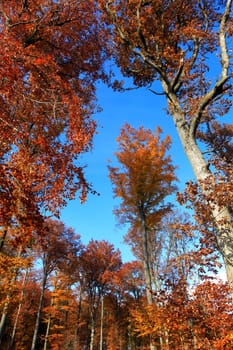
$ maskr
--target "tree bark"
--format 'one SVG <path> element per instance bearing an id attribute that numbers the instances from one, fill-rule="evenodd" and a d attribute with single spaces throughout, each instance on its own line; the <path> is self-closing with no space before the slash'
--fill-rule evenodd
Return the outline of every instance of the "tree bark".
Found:
<path id="1" fill-rule="evenodd" d="M 148 230 L 145 219 L 145 216 L 142 209 L 140 207 L 139 211 L 141 219 L 142 238 L 142 242 L 143 262 L 143 266 L 144 274 L 146 285 L 146 294 L 148 306 L 153 304 L 152 285 L 152 280 L 150 264 L 150 260 L 148 246 L 149 243 L 148 238 Z M 153 342 L 152 336 L 150 334 L 150 350 L 155 350 L 156 348 Z"/>
<path id="2" fill-rule="evenodd" d="M 1 237 L 0 238 L 0 251 L 2 251 L 3 247 L 4 246 L 7 234 L 7 229 L 4 229 Z"/>
<path id="3" fill-rule="evenodd" d="M 142 226 L 142 239 L 143 259 L 143 264 L 144 274 L 146 285 L 146 292 L 148 306 L 153 304 L 152 289 L 152 282 L 150 266 L 150 262 L 148 250 L 148 234 L 146 226 L 144 221 L 143 219 Z"/>
<path id="4" fill-rule="evenodd" d="M 1 342 L 3 335 L 6 322 L 8 311 L 10 299 L 10 297 L 11 296 L 7 295 L 6 300 L 4 304 L 4 305 L 1 318 L 0 323 L 0 345 L 1 343 Z"/>
<path id="5" fill-rule="evenodd" d="M 48 318 L 48 320 L 46 330 L 44 345 L 43 350 L 47 350 L 49 336 L 51 324 L 52 318 L 51 313 L 50 311 Z M 54 295 L 52 295 L 50 305 L 50 307 L 53 307 L 54 305 Z M 56 289 L 56 286 L 55 287 Z M 54 290 L 55 292 L 55 289 Z"/>
<path id="6" fill-rule="evenodd" d="M 77 314 L 77 319 L 76 323 L 77 325 L 75 331 L 75 343 L 77 348 L 79 348 L 80 344 L 80 328 L 81 318 L 82 306 L 83 290 L 82 284 L 80 284 L 79 300 Z"/>
<path id="7" fill-rule="evenodd" d="M 94 349 L 94 343 L 95 327 L 95 321 L 94 317 L 92 317 L 91 324 L 90 340 L 90 344 L 89 349 L 92 350 Z"/>
<path id="8" fill-rule="evenodd" d="M 23 281 L 21 294 L 20 299 L 16 316 L 14 323 L 14 324 L 12 332 L 9 346 L 9 350 L 13 349 L 14 347 L 15 337 L 18 323 L 19 317 L 22 307 L 24 298 L 25 290 L 25 285 L 27 278 L 28 274 L 28 270 L 26 270 Z"/>
<path id="9" fill-rule="evenodd" d="M 9 306 L 12 294 L 12 290 L 9 290 L 9 292 L 6 296 L 6 300 L 3 307 L 2 314 L 0 322 L 0 345 L 2 339 L 5 326 L 6 323 Z M 18 267 L 17 267 L 13 269 L 13 274 L 12 281 L 16 281 L 19 269 Z M 22 248 L 20 245 L 17 255 L 17 258 L 19 258 L 21 254 Z M 7 234 L 7 231 L 5 231 L 5 234 Z M 9 284 L 10 286 L 10 283 Z"/>
<path id="10" fill-rule="evenodd" d="M 103 332 L 104 316 L 104 298 L 102 294 L 101 299 L 101 308 L 100 323 L 100 342 L 99 346 L 100 345 L 99 349 L 102 350 L 103 350 Z"/>
<path id="11" fill-rule="evenodd" d="M 39 303 L 37 311 L 35 326 L 34 331 L 31 348 L 31 350 L 36 350 L 36 345 L 38 334 L 40 322 L 41 315 L 43 303 L 44 297 L 45 288 L 47 280 L 47 275 L 48 274 L 44 273 L 42 283 L 41 291 L 40 296 Z"/>
<path id="12" fill-rule="evenodd" d="M 231 215 L 227 207 L 221 207 L 217 204 L 209 201 L 208 205 L 214 219 L 214 223 L 217 229 L 217 243 L 219 250 L 222 255 L 225 265 L 226 272 L 229 285 L 232 290 L 233 286 L 233 229 L 231 219 Z M 206 180 L 212 175 L 211 171 L 208 169 L 208 165 L 203 156 L 194 138 L 190 132 L 190 128 L 180 122 L 183 118 L 179 115 L 174 114 L 173 118 L 182 144 L 186 155 L 192 167 L 195 176 L 202 190 L 202 194 L 209 194 L 207 190 L 204 188 L 203 183 Z M 232 295 L 233 297 L 233 290 Z"/>

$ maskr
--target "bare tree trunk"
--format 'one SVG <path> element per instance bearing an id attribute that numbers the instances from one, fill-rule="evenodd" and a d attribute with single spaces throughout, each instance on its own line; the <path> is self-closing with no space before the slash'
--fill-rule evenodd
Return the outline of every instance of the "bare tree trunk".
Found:
<path id="1" fill-rule="evenodd" d="M 36 320 L 33 337 L 32 341 L 31 350 L 36 350 L 36 345 L 38 334 L 40 322 L 41 314 L 43 303 L 45 288 L 47 280 L 47 275 L 48 274 L 44 273 L 42 283 L 41 291 L 40 296 L 39 303 L 37 311 Z"/>
<path id="2" fill-rule="evenodd" d="M 89 349 L 92 350 L 94 349 L 94 343 L 95 327 L 95 321 L 93 316 L 91 322 L 91 327 L 90 340 L 90 344 Z"/>
<path id="3" fill-rule="evenodd" d="M 7 314 L 8 314 L 8 310 L 10 298 L 9 293 L 6 298 L 6 301 L 5 301 L 3 309 L 1 318 L 0 323 L 0 345 L 1 343 L 1 342 L 3 335 L 6 322 Z"/>
<path id="4" fill-rule="evenodd" d="M 6 238 L 7 232 L 6 228 L 3 232 L 2 236 L 0 238 L 0 251 L 1 251 L 4 245 Z"/>
<path id="5" fill-rule="evenodd" d="M 43 350 L 47 350 L 48 341 L 50 330 L 51 323 L 52 317 L 51 318 L 51 313 L 50 311 L 48 318 L 48 320 L 46 330 L 44 345 Z M 52 296 L 50 306 L 53 307 L 54 303 L 54 296 Z"/>
<path id="6" fill-rule="evenodd" d="M 75 343 L 78 349 L 79 347 L 79 342 L 80 344 L 79 335 L 80 331 L 79 331 L 81 319 L 82 306 L 83 290 L 82 285 L 80 285 L 79 301 L 77 313 L 76 329 L 75 332 Z"/>
<path id="7" fill-rule="evenodd" d="M 168 350 L 169 350 L 169 334 L 167 330 L 164 331 L 165 335 L 165 349 Z"/>
<path id="8" fill-rule="evenodd" d="M 104 298 L 102 294 L 101 299 L 101 309 L 100 324 L 100 350 L 103 350 L 103 331 L 104 315 Z"/>
<path id="9" fill-rule="evenodd" d="M 200 123 L 203 116 L 203 112 L 211 103 L 215 101 L 217 97 L 221 97 L 222 93 L 222 89 L 224 90 L 226 83 L 230 79 L 229 70 L 230 63 L 229 54 L 227 51 L 226 32 L 227 23 L 230 15 L 232 4 L 232 0 L 227 0 L 225 4 L 225 9 L 220 22 L 219 33 L 219 45 L 221 56 L 221 73 L 214 86 L 206 93 L 201 98 L 196 111 L 193 116 L 191 121 L 187 122 L 184 112 L 174 89 L 170 89 L 170 84 L 167 79 L 162 78 L 161 81 L 164 91 L 167 97 L 167 102 L 175 125 L 186 155 L 191 165 L 196 178 L 201 188 L 203 194 L 210 194 L 212 189 L 208 190 L 203 186 L 203 182 L 212 176 L 212 180 L 214 185 L 214 177 L 210 171 L 201 151 L 196 142 L 196 131 Z M 227 206 L 220 206 L 212 200 L 209 200 L 208 205 L 214 219 L 214 223 L 217 229 L 217 243 L 219 251 L 222 254 L 225 265 L 228 283 L 232 291 L 232 299 L 233 297 L 233 227 L 231 217 L 231 215 Z M 193 62 L 195 63 L 195 57 Z"/>
<path id="10" fill-rule="evenodd" d="M 1 342 L 3 334 L 6 321 L 8 312 L 8 310 L 10 302 L 12 290 L 10 290 L 7 295 L 6 298 L 6 300 L 4 304 L 1 318 L 0 323 L 0 345 L 1 343 Z M 14 275 L 13 273 L 12 281 L 16 281 L 19 269 L 20 268 L 15 268 L 13 269 Z M 19 258 L 21 254 L 22 248 L 20 245 L 17 255 L 17 258 Z M 7 233 L 7 231 L 4 231 L 4 240 Z"/>
<path id="11" fill-rule="evenodd" d="M 217 240 L 218 248 L 223 257 L 225 265 L 227 277 L 228 282 L 231 289 L 233 288 L 233 230 L 230 213 L 228 207 L 219 207 L 219 205 L 210 201 L 209 201 L 208 205 L 214 219 L 217 230 Z M 207 190 L 203 187 L 203 182 L 211 177 L 211 173 L 208 168 L 208 165 L 204 158 L 189 129 L 186 129 L 185 125 L 181 124 L 180 121 L 182 118 L 178 115 L 174 115 L 174 120 L 185 152 L 193 169 L 196 178 L 202 190 L 203 194 L 209 195 Z M 211 192 L 211 188 L 209 191 Z"/>
<path id="12" fill-rule="evenodd" d="M 152 281 L 150 263 L 150 259 L 148 246 L 149 242 L 148 237 L 148 230 L 146 225 L 144 213 L 141 210 L 140 214 L 141 218 L 142 238 L 142 242 L 143 260 L 143 264 L 144 274 L 146 285 L 146 292 L 148 306 L 153 304 L 152 285 Z M 150 350 L 155 350 L 156 348 L 154 344 L 153 343 L 153 339 L 151 334 L 150 336 Z"/>
<path id="13" fill-rule="evenodd" d="M 23 281 L 21 294 L 19 303 L 17 313 L 15 319 L 13 328 L 12 332 L 9 346 L 9 350 L 13 349 L 15 338 L 18 322 L 19 317 L 23 303 L 25 290 L 24 288 L 25 286 L 28 274 L 28 270 L 26 270 L 25 273 Z"/>
<path id="14" fill-rule="evenodd" d="M 148 231 L 145 220 L 145 216 L 142 210 L 140 212 L 141 221 L 142 239 L 143 264 L 143 267 L 145 280 L 146 284 L 146 291 L 147 301 L 148 305 L 152 305 L 153 301 L 152 294 L 152 281 L 150 265 L 150 260 L 148 246 L 149 242 L 148 241 Z"/>

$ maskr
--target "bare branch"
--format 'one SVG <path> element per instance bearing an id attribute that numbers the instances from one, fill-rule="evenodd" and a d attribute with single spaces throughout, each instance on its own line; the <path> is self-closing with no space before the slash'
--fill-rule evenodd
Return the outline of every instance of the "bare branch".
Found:
<path id="1" fill-rule="evenodd" d="M 161 95 L 166 95 L 166 93 L 164 92 L 157 92 L 154 90 L 150 88 L 148 90 L 154 94 L 156 95 L 163 96 Z"/>
<path id="2" fill-rule="evenodd" d="M 182 76 L 183 71 L 184 67 L 184 61 L 183 56 L 180 61 L 180 64 L 177 72 L 172 82 L 171 81 L 171 86 L 172 90 L 176 93 L 180 87 L 181 86 L 181 82 L 180 79 Z"/>
<path id="3" fill-rule="evenodd" d="M 120 27 L 118 23 L 117 24 L 117 19 L 115 13 L 111 10 L 110 6 L 112 2 L 113 1 L 109 0 L 106 4 L 105 7 L 110 16 L 111 16 L 113 23 L 115 26 L 119 34 L 121 39 L 127 44 L 129 44 L 129 40 L 128 40 L 123 32 Z"/>
<path id="4" fill-rule="evenodd" d="M 227 0 L 225 11 L 221 20 L 220 27 L 219 38 L 221 54 L 222 74 L 221 80 L 222 79 L 226 79 L 228 78 L 229 60 L 229 56 L 227 51 L 226 40 L 226 32 L 225 34 L 226 24 L 229 17 L 232 4 L 232 0 Z"/>
<path id="5" fill-rule="evenodd" d="M 199 0 L 198 5 L 204 17 L 205 21 L 205 32 L 207 32 L 209 27 L 209 22 L 208 17 L 205 6 L 201 4 L 201 0 L 200 2 Z"/>
<path id="6" fill-rule="evenodd" d="M 232 0 L 227 0 L 226 4 L 225 11 L 221 19 L 220 26 L 219 37 L 219 41 L 221 53 L 221 63 L 222 69 L 220 78 L 216 82 L 212 89 L 201 98 L 197 112 L 191 123 L 190 128 L 190 135 L 195 138 L 196 131 L 201 120 L 204 109 L 209 105 L 215 100 L 226 93 L 229 90 L 230 86 L 223 86 L 230 78 L 228 74 L 229 66 L 229 55 L 227 51 L 226 38 L 226 24 L 229 17 L 232 4 Z"/>
<path id="7" fill-rule="evenodd" d="M 144 50 L 147 50 L 147 47 L 145 38 L 142 32 L 141 26 L 140 15 L 140 8 L 141 10 L 143 0 L 140 0 L 139 3 L 139 4 L 137 8 L 137 13 L 138 29 L 137 27 L 138 39 L 139 37 L 141 44 L 142 42 L 142 46 Z"/>

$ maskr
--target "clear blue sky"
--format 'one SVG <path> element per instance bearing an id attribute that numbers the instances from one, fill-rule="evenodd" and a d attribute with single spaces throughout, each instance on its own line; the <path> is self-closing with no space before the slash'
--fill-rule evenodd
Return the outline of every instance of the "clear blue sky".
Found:
<path id="1" fill-rule="evenodd" d="M 80 234 L 82 242 L 86 244 L 92 239 L 108 241 L 121 251 L 124 263 L 133 259 L 130 249 L 127 245 L 123 243 L 123 237 L 127 231 L 127 227 L 119 227 L 112 211 L 117 202 L 113 197 L 112 189 L 107 170 L 107 161 L 114 158 L 114 154 L 117 150 L 117 145 L 116 138 L 119 134 L 121 128 L 127 121 L 132 127 L 137 128 L 142 125 L 153 130 L 159 125 L 165 134 L 169 134 L 172 139 L 172 145 L 170 153 L 172 157 L 174 165 L 180 166 L 176 172 L 180 182 L 178 185 L 182 189 L 186 181 L 194 177 L 184 153 L 171 118 L 165 112 L 166 104 L 164 96 L 158 96 L 143 88 L 119 93 L 113 91 L 106 86 L 99 84 L 97 90 L 97 95 L 99 103 L 103 110 L 94 116 L 98 124 L 98 133 L 94 139 L 93 152 L 83 155 L 83 162 L 87 164 L 86 173 L 87 179 L 92 183 L 95 190 L 100 193 L 100 196 L 89 195 L 85 204 L 80 204 L 78 199 L 70 202 L 66 208 L 62 211 L 61 219 L 66 225 L 74 228 L 76 232 Z"/>

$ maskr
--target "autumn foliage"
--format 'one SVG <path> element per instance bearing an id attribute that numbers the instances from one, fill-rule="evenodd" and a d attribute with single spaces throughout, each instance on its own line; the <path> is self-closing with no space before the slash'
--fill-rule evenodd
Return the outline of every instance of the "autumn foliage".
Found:
<path id="1" fill-rule="evenodd" d="M 57 221 L 48 221 L 47 228 L 50 232 L 50 246 L 38 243 L 32 249 L 29 260 L 24 252 L 14 263 L 14 268 L 5 268 L 0 291 L 0 302 L 1 318 L 0 325 L 5 324 L 1 329 L 0 340 L 2 349 L 31 349 L 37 323 L 39 319 L 34 349 L 71 349 L 80 350 L 84 348 L 98 349 L 101 342 L 104 348 L 115 350 L 130 347 L 135 350 L 149 349 L 152 340 L 158 350 L 212 349 L 219 350 L 232 348 L 233 343 L 232 326 L 232 304 L 227 284 L 206 276 L 204 280 L 198 282 L 192 278 L 187 280 L 187 272 L 191 277 L 193 254 L 186 251 L 185 257 L 186 265 L 186 273 L 182 274 L 181 264 L 182 254 L 170 258 L 172 269 L 168 269 L 160 286 L 153 294 L 153 304 L 148 304 L 142 261 L 137 260 L 122 264 L 120 253 L 114 246 L 106 241 L 90 241 L 85 247 L 72 229 Z M 162 265 L 168 257 L 163 256 Z"/>
<path id="2" fill-rule="evenodd" d="M 87 3 L 76 1 L 59 2 L 43 1 L 1 1 L 0 10 L 0 32 L 1 54 L 0 75 L 1 73 L 0 102 L 1 115 L 0 122 L 0 170 L 1 192 L 0 224 L 3 232 L 14 226 L 15 234 L 26 237 L 27 233 L 31 233 L 40 216 L 48 212 L 56 215 L 69 199 L 73 198 L 78 190 L 83 202 L 91 186 L 85 180 L 82 166 L 77 161 L 80 154 L 89 150 L 92 144 L 92 137 L 95 131 L 95 122 L 90 118 L 95 109 L 95 81 L 103 76 L 102 67 L 104 56 L 102 38 L 99 34 L 100 29 L 96 17 L 96 9 L 93 1 Z"/>
<path id="3" fill-rule="evenodd" d="M 229 350 L 233 349 L 232 291 L 233 275 L 232 212 L 233 187 L 232 174 L 232 125 L 221 120 L 230 111 L 232 88 L 232 69 L 229 45 L 233 34 L 232 1 L 156 0 L 102 0 L 98 1 L 60 0 L 1 0 L 0 5 L 0 292 L 0 348 L 4 350 L 188 350 Z M 164 136 L 160 127 L 154 132 L 143 127 L 136 129 L 127 124 L 122 127 L 117 141 L 116 164 L 110 163 L 108 168 L 118 206 L 114 211 L 120 223 L 129 225 L 125 241 L 131 248 L 135 261 L 123 262 L 119 251 L 111 242 L 91 239 L 86 245 L 82 243 L 81 236 L 59 219 L 59 214 L 69 200 L 78 195 L 81 202 L 85 201 L 89 191 L 96 192 L 86 180 L 82 155 L 91 150 L 96 124 L 92 116 L 98 109 L 96 98 L 96 84 L 100 79 L 116 89 L 124 90 L 121 84 L 106 73 L 106 59 L 118 66 L 124 76 L 132 78 L 137 87 L 146 87 L 156 95 L 156 80 L 160 81 L 170 116 L 173 120 L 197 180 L 188 182 L 185 192 L 176 196 L 180 203 L 195 211 L 194 218 L 174 206 L 176 186 L 175 168 L 169 154 L 171 140 L 169 136 Z M 229 285 L 216 277 L 225 262 Z M 214 70 L 215 80 L 209 77 Z"/>

